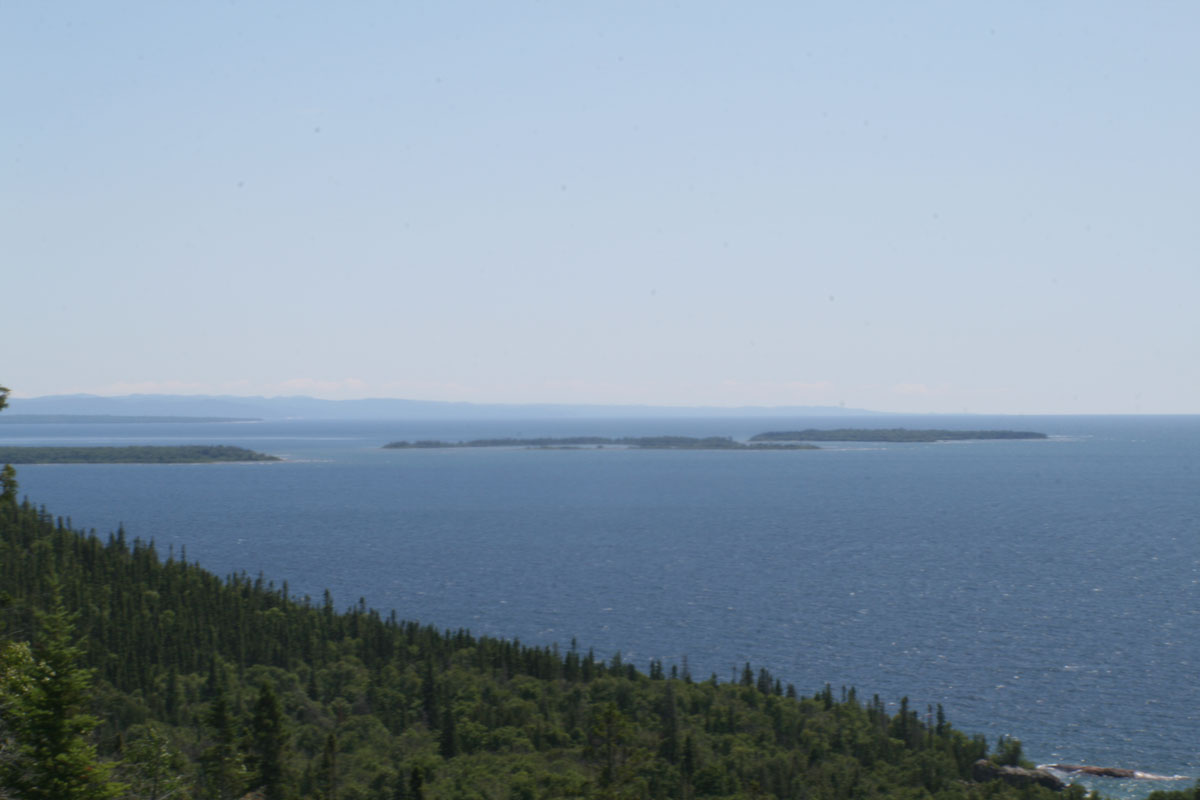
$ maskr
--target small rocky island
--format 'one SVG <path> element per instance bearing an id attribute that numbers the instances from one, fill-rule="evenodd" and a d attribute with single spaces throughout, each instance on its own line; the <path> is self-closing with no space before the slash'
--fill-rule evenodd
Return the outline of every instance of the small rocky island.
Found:
<path id="1" fill-rule="evenodd" d="M 234 446 L 220 445 L 180 445 L 176 446 L 126 446 L 62 447 L 10 446 L 0 447 L 0 464 L 118 464 L 127 463 L 150 464 L 179 464 L 280 461 L 278 457 Z"/>
<path id="2" fill-rule="evenodd" d="M 820 442 L 921 443 L 955 441 L 995 440 L 1024 440 L 1047 439 L 1047 434 L 1037 432 L 1002 430 L 962 430 L 893 428 L 885 429 L 840 428 L 836 429 L 808 429 L 796 431 L 767 432 L 750 437 L 750 442 Z"/>
<path id="3" fill-rule="evenodd" d="M 617 437 L 580 436 L 576 437 L 548 437 L 481 439 L 458 442 L 435 440 L 411 441 L 397 441 L 382 445 L 386 449 L 421 449 L 503 447 L 518 447 L 539 449 L 596 448 L 608 447 L 629 449 L 682 450 L 814 450 L 819 448 L 811 444 L 794 442 L 774 443 L 749 443 L 739 442 L 727 437 L 687 437 L 683 436 Z"/>

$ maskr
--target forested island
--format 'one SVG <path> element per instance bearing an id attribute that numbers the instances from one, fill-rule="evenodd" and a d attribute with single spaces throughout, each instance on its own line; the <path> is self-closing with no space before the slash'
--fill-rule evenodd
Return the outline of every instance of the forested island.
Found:
<path id="1" fill-rule="evenodd" d="M 23 464 L 116 464 L 127 463 L 150 464 L 189 464 L 204 463 L 281 461 L 278 457 L 234 446 L 220 445 L 177 445 L 173 446 L 122 446 L 68 447 L 0 446 L 0 463 Z"/>
<path id="2" fill-rule="evenodd" d="M 725 450 L 808 450 L 819 449 L 813 442 L 879 442 L 925 443 L 946 441 L 1047 439 L 1047 434 L 1034 432 L 998 430 L 887 429 L 840 428 L 836 429 L 808 429 L 796 431 L 767 432 L 755 435 L 743 442 L 727 437 L 697 437 L 675 436 L 630 437 L 577 436 L 571 437 L 491 438 L 456 442 L 439 440 L 395 441 L 382 446 L 386 449 L 425 449 L 519 447 L 546 449 L 590 447 L 620 447 L 630 449 Z"/>
<path id="3" fill-rule="evenodd" d="M 382 445 L 386 449 L 421 449 L 515 447 L 538 448 L 619 447 L 631 449 L 712 450 L 806 450 L 819 449 L 814 445 L 792 442 L 779 444 L 738 442 L 728 437 L 689 437 L 683 436 L 617 437 L 580 436 L 572 437 L 499 438 L 452 442 L 436 440 L 410 441 L 397 441 Z"/>
<path id="4" fill-rule="evenodd" d="M 796 431 L 768 432 L 752 436 L 749 442 L 826 442 L 923 443 L 949 441 L 997 440 L 1031 440 L 1049 438 L 1044 433 L 1004 430 L 961 430 L 893 428 L 882 429 L 840 428 L 836 429 L 808 429 Z"/>
<path id="5" fill-rule="evenodd" d="M 92 414 L 13 414 L 0 417 L 0 424 L 151 424 L 174 423 L 233 423 L 260 422 L 259 418 L 203 416 L 159 416 Z"/>

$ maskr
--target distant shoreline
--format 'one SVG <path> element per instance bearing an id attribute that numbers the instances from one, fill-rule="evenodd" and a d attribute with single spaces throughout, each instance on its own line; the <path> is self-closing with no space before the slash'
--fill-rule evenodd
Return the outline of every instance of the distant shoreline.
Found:
<path id="1" fill-rule="evenodd" d="M 707 437 L 701 438 L 680 436 L 622 437 L 581 436 L 577 437 L 550 437 L 481 439 L 458 442 L 435 440 L 413 441 L 397 441 L 382 445 L 383 449 L 431 449 L 521 447 L 535 449 L 565 449 L 618 447 L 626 449 L 683 450 L 812 450 L 821 449 L 814 445 L 799 443 L 767 444 L 750 444 L 736 441 L 727 437 Z"/>
<path id="2" fill-rule="evenodd" d="M 0 424 L 115 424 L 208 423 L 230 423 L 261 422 L 261 418 L 210 416 L 170 416 L 136 415 L 82 414 L 11 414 L 0 417 Z"/>
<path id="3" fill-rule="evenodd" d="M 214 463 L 276 462 L 283 460 L 278 457 L 238 447 L 223 445 L 183 445 L 179 446 L 53 447 L 27 446 L 0 446 L 0 463 L 31 465 L 46 464 L 185 464 Z"/>
<path id="4" fill-rule="evenodd" d="M 962 430 L 893 428 L 883 429 L 842 428 L 829 430 L 815 429 L 769 432 L 750 437 L 750 442 L 879 442 L 922 443 L 953 441 L 1004 440 L 1043 440 L 1048 438 L 1046 433 L 1006 430 Z"/>
<path id="5" fill-rule="evenodd" d="M 821 448 L 812 442 L 927 443 L 948 441 L 1003 440 L 1036 440 L 1049 438 L 1045 433 L 1002 430 L 982 430 L 960 431 L 937 429 L 875 429 L 841 428 L 828 430 L 808 429 L 797 431 L 769 432 L 758 434 L 743 442 L 727 437 L 696 437 L 674 436 L 629 437 L 576 436 L 572 437 L 495 438 L 460 441 L 428 440 L 390 442 L 381 447 L 385 449 L 435 449 L 521 447 L 535 449 L 568 449 L 618 447 L 629 449 L 712 450 L 814 450 Z"/>

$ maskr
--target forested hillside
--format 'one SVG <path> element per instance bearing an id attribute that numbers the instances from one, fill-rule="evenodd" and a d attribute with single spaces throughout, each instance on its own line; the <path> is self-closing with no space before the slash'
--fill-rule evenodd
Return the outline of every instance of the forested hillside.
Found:
<path id="1" fill-rule="evenodd" d="M 986 743 L 950 728 L 938 710 L 908 706 L 889 714 L 878 697 L 863 702 L 854 692 L 824 688 L 807 698 L 762 669 L 746 666 L 738 683 L 697 680 L 681 665 L 650 664 L 645 674 L 616 656 L 603 662 L 574 647 L 565 652 L 418 625 L 359 606 L 339 613 L 328 596 L 316 602 L 289 598 L 287 588 L 240 574 L 221 579 L 178 556 L 160 557 L 153 544 L 118 532 L 103 539 L 79 532 L 32 504 L 0 502 L 0 585 L 4 589 L 5 720 L 28 718 L 51 700 L 21 684 L 25 678 L 91 680 L 88 707 L 65 710 L 94 714 L 97 761 L 116 763 L 111 778 L 128 785 L 123 797 L 233 798 L 258 788 L 269 798 L 795 797 L 816 798 L 1033 796 L 1049 790 L 972 783 L 972 763 L 987 753 Z M 15 764 L 45 756 L 21 748 L 22 722 L 4 730 L 11 788 Z M 59 661 L 53 678 L 35 667 L 51 657 Z M 79 653 L 70 652 L 70 625 L 81 639 Z M 1001 760 L 1015 760 L 1020 749 L 1009 743 Z M 72 657 L 91 673 L 66 668 Z"/>

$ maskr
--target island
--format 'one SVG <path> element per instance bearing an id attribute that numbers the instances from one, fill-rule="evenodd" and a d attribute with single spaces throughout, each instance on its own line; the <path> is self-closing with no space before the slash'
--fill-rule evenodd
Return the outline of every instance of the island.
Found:
<path id="1" fill-rule="evenodd" d="M 686 450 L 809 450 L 820 449 L 814 445 L 799 442 L 771 443 L 747 443 L 736 441 L 728 437 L 705 437 L 701 438 L 681 436 L 623 437 L 577 436 L 573 437 L 549 437 L 481 439 L 459 442 L 451 442 L 436 440 L 408 441 L 396 441 L 383 445 L 383 449 L 419 449 L 519 447 L 539 449 L 563 449 L 587 447 L 597 448 L 616 447 L 627 449 Z"/>
<path id="2" fill-rule="evenodd" d="M 174 446 L 98 446 L 76 447 L 0 446 L 0 464 L 115 464 L 122 463 L 161 464 L 251 462 L 268 462 L 282 460 L 277 457 L 234 446 L 220 445 L 178 445 Z"/>
<path id="3" fill-rule="evenodd" d="M 881 429 L 840 428 L 836 429 L 808 429 L 796 431 L 767 432 L 750 437 L 750 442 L 823 442 L 920 443 L 954 441 L 996 440 L 1025 440 L 1048 439 L 1046 434 L 1037 432 L 1002 430 L 962 430 L 893 428 Z"/>
<path id="4" fill-rule="evenodd" d="M 0 424 L 147 424 L 180 423 L 193 424 L 262 422 L 260 418 L 205 416 L 175 416 L 117 415 L 97 414 L 93 415 L 79 414 L 17 414 L 0 417 Z"/>

